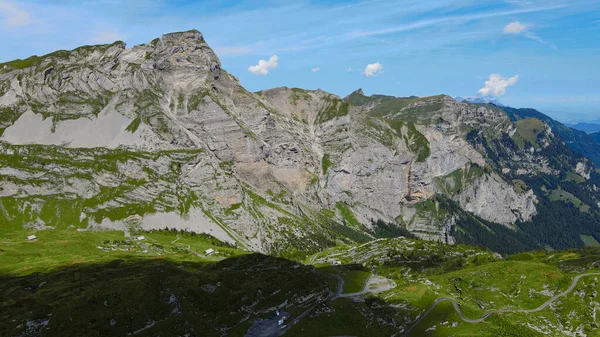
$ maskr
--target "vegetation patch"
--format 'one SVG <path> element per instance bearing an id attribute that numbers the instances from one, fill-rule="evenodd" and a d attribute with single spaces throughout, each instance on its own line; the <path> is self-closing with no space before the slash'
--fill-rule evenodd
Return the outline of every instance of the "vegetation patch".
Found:
<path id="1" fill-rule="evenodd" d="M 397 136 L 403 139 L 408 149 L 413 153 L 417 154 L 417 162 L 423 162 L 430 156 L 431 152 L 427 138 L 417 130 L 415 124 L 412 122 L 406 122 L 399 120 L 384 119 L 388 124 L 393 129 Z"/>
<path id="2" fill-rule="evenodd" d="M 582 212 L 589 212 L 590 207 L 584 203 L 579 199 L 572 194 L 568 192 L 563 190 L 559 187 L 560 188 L 550 191 L 549 198 L 552 201 L 559 201 L 569 203 L 576 207 Z"/>
<path id="3" fill-rule="evenodd" d="M 525 140 L 535 147 L 538 147 L 538 138 L 544 134 L 544 125 L 542 121 L 536 118 L 526 118 L 515 122 L 517 129 L 518 134 Z"/>
<path id="4" fill-rule="evenodd" d="M 349 104 L 337 98 L 326 98 L 326 107 L 318 113 L 317 118 L 318 123 L 324 123 L 334 119 L 348 115 Z"/>
<path id="5" fill-rule="evenodd" d="M 343 202 L 337 202 L 336 204 L 336 208 L 340 213 L 344 221 L 344 224 L 350 225 L 350 226 L 358 228 L 363 227 L 360 223 L 356 218 L 350 206 Z"/>
<path id="6" fill-rule="evenodd" d="M 512 181 L 514 188 L 515 186 L 515 191 L 519 194 L 521 194 L 529 190 L 531 190 L 530 189 L 524 181 L 519 179 L 513 179 Z"/>
<path id="7" fill-rule="evenodd" d="M 444 106 L 443 99 L 445 95 L 437 95 L 439 96 L 424 97 L 418 98 L 420 97 L 397 98 L 384 100 L 373 109 L 370 113 L 372 116 L 389 118 L 393 116 L 393 118 L 405 121 L 409 121 L 428 124 L 435 116 L 431 113 L 440 111 Z"/>
<path id="8" fill-rule="evenodd" d="M 585 178 L 578 174 L 570 171 L 566 173 L 565 181 L 573 181 L 579 184 L 585 183 L 586 182 Z"/>
<path id="9" fill-rule="evenodd" d="M 322 162 L 321 160 L 323 175 L 325 175 L 326 174 L 328 169 L 332 166 L 333 163 L 331 162 L 329 158 L 329 154 L 325 153 L 322 158 Z"/>
<path id="10" fill-rule="evenodd" d="M 153 152 L 134 151 L 121 148 L 113 149 L 102 149 L 66 148 L 59 146 L 29 145 L 12 145 L 0 142 L 0 160 L 12 169 L 40 177 L 35 180 L 28 178 L 22 181 L 12 176 L 0 176 L 0 179 L 12 179 L 16 185 L 43 186 L 51 189 L 55 186 L 67 186 L 74 183 L 84 184 L 100 176 L 111 177 L 116 180 L 113 184 L 99 186 L 96 190 L 90 189 L 86 198 L 72 193 L 41 195 L 13 196 L 0 198 L 0 222 L 11 228 L 45 225 L 59 228 L 78 227 L 87 227 L 91 218 L 97 223 L 101 223 L 103 219 L 120 220 L 132 215 L 142 215 L 158 212 L 177 212 L 184 216 L 196 202 L 197 196 L 191 191 L 182 188 L 178 189 L 176 183 L 181 171 L 182 164 L 196 158 L 202 151 L 197 149 Z M 141 201 L 131 197 L 131 192 L 137 189 L 155 190 L 155 184 L 163 184 L 169 188 L 158 189 L 159 193 Z M 121 176 L 121 167 L 125 163 L 141 167 L 140 177 L 131 177 Z M 150 161 L 167 162 L 171 171 L 160 173 L 152 169 L 153 165 L 146 165 Z"/>
<path id="11" fill-rule="evenodd" d="M 203 101 L 205 97 L 210 96 L 210 93 L 207 91 L 199 91 L 201 92 L 196 92 L 192 94 L 188 101 L 188 111 L 198 111 L 200 105 Z"/>
<path id="12" fill-rule="evenodd" d="M 580 235 L 581 240 L 584 242 L 585 247 L 600 247 L 600 243 L 592 236 L 586 235 Z"/>
<path id="13" fill-rule="evenodd" d="M 305 90 L 298 88 L 292 88 L 289 97 L 290 103 L 295 106 L 296 106 L 300 100 L 308 101 L 312 100 L 312 96 Z"/>
<path id="14" fill-rule="evenodd" d="M 485 170 L 476 164 L 473 163 L 468 165 L 465 169 L 459 169 L 454 171 L 446 176 L 437 178 L 435 180 L 436 184 L 444 194 L 449 195 L 455 195 L 461 192 L 465 187 L 469 186 L 477 179 L 481 177 L 485 174 Z"/>
<path id="15" fill-rule="evenodd" d="M 128 131 L 132 133 L 135 133 L 140 125 L 141 123 L 141 118 L 139 115 L 127 126 L 126 131 Z"/>

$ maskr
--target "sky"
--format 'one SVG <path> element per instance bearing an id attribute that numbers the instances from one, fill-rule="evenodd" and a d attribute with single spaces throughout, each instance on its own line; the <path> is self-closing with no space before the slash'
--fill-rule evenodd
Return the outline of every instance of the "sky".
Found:
<path id="1" fill-rule="evenodd" d="M 122 39 L 130 46 L 147 42 L 166 33 L 198 29 L 220 58 L 224 69 L 235 75 L 248 90 L 255 91 L 281 86 L 321 89 L 344 97 L 360 87 L 368 95 L 377 93 L 398 96 L 446 94 L 452 96 L 484 96 L 497 99 L 505 105 L 536 108 L 562 121 L 600 120 L 600 0 L 376 0 L 330 1 L 288 0 L 206 1 L 172 0 L 0 0 L 0 62 L 48 53 L 60 49 L 72 49 L 81 45 L 109 43 Z"/>

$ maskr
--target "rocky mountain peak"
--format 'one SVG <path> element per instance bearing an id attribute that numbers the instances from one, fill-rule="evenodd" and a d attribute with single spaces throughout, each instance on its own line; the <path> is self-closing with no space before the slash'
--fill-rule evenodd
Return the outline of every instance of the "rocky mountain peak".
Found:
<path id="1" fill-rule="evenodd" d="M 199 41 L 204 44 L 204 38 L 202 33 L 196 29 L 191 29 L 191 30 L 179 32 L 175 32 L 169 33 L 163 35 L 162 38 L 165 41 L 179 41 L 182 39 L 188 39 L 191 41 Z"/>
<path id="2" fill-rule="evenodd" d="M 182 67 L 200 68 L 212 71 L 221 69 L 221 63 L 217 56 L 208 45 L 203 36 L 199 31 L 194 29 L 189 31 L 165 34 L 160 39 L 151 41 L 150 46 L 155 48 L 150 57 L 156 60 L 156 68 L 163 70 Z"/>

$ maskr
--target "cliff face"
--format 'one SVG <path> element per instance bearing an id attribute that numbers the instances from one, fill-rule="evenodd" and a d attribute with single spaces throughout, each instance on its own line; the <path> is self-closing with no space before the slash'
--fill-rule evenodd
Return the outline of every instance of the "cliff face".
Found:
<path id="1" fill-rule="evenodd" d="M 380 219 L 401 226 L 424 238 L 453 242 L 461 220 L 453 213 L 438 208 L 438 195 L 453 201 L 476 217 L 514 229 L 517 222 L 530 222 L 537 213 L 538 195 L 514 174 L 529 175 L 543 174 L 556 175 L 570 171 L 587 181 L 593 166 L 582 158 L 576 167 L 556 166 L 543 151 L 561 142 L 542 121 L 532 140 L 527 126 L 514 122 L 500 109 L 490 106 L 458 102 L 447 96 L 397 98 L 385 96 L 364 96 L 360 90 L 344 99 L 322 91 L 280 88 L 254 93 L 247 92 L 232 75 L 223 70 L 219 60 L 198 31 L 167 34 L 146 44 L 127 49 L 123 43 L 78 48 L 0 65 L 0 158 L 4 164 L 0 171 L 0 217 L 10 226 L 98 228 L 176 228 L 208 233 L 257 251 L 291 252 L 309 250 L 333 244 L 335 240 L 364 241 L 378 234 L 371 221 Z M 512 139 L 523 146 L 507 146 L 505 139 Z"/>

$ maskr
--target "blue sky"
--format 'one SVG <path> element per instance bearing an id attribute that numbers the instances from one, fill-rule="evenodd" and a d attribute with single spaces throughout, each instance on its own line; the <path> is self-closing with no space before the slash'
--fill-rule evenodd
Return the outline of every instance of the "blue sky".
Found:
<path id="1" fill-rule="evenodd" d="M 222 60 L 224 68 L 238 77 L 246 88 L 253 91 L 279 86 L 321 89 L 343 96 L 361 87 L 367 94 L 378 93 L 398 96 L 447 94 L 453 96 L 475 96 L 479 94 L 495 96 L 506 105 L 538 108 L 560 119 L 600 119 L 600 2 L 596 0 L 431 0 L 284 1 L 280 0 L 245 1 L 133 0 L 101 0 L 87 1 L 65 0 L 0 0 L 0 61 L 43 54 L 59 49 L 71 49 L 80 45 L 104 43 L 122 40 L 131 45 L 147 42 L 167 32 L 199 29 Z"/>

